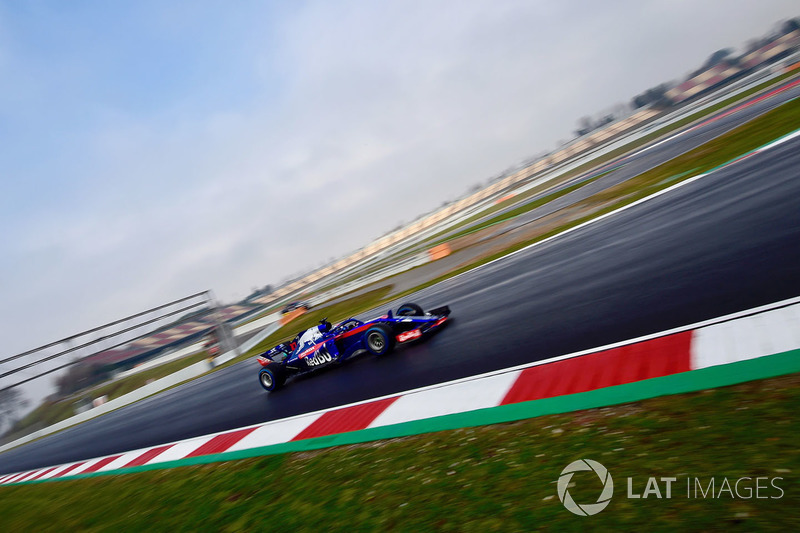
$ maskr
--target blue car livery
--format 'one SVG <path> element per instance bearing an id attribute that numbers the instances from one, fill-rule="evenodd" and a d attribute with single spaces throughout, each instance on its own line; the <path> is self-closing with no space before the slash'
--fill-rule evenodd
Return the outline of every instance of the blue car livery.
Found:
<path id="1" fill-rule="evenodd" d="M 333 327 L 325 318 L 319 324 L 301 332 L 290 342 L 280 344 L 257 357 L 260 364 L 259 381 L 264 389 L 271 392 L 282 387 L 289 376 L 314 370 L 335 363 L 344 361 L 361 351 L 366 351 L 375 355 L 384 355 L 392 351 L 396 345 L 417 340 L 438 329 L 446 323 L 450 314 L 450 307 L 444 306 L 425 312 L 417 304 L 407 303 L 400 306 L 394 315 L 390 309 L 387 314 L 365 322 L 352 318 L 345 320 Z"/>

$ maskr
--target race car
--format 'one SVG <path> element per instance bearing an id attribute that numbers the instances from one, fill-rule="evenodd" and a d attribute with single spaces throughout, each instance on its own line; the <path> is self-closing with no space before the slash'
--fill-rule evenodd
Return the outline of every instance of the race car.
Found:
<path id="1" fill-rule="evenodd" d="M 262 367 L 259 372 L 259 382 L 264 389 L 271 392 L 281 388 L 289 376 L 313 371 L 333 364 L 342 362 L 363 351 L 380 356 L 390 353 L 396 345 L 415 341 L 440 328 L 448 319 L 451 311 L 447 305 L 425 312 L 417 304 L 407 303 L 400 306 L 394 315 L 390 309 L 386 315 L 364 322 L 350 317 L 333 327 L 325 318 L 317 325 L 298 333 L 292 341 L 280 344 L 258 356 L 257 360 Z"/>
<path id="2" fill-rule="evenodd" d="M 281 314 L 286 314 L 301 308 L 307 310 L 305 311 L 309 310 L 313 307 L 308 302 L 302 301 L 294 301 L 289 303 L 281 310 Z"/>

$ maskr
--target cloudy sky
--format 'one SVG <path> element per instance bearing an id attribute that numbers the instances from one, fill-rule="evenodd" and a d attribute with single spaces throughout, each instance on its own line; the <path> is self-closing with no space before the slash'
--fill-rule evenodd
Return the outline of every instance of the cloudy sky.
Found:
<path id="1" fill-rule="evenodd" d="M 800 15 L 795 1 L 619 1 L 615 2 L 511 1 L 404 1 L 204 2 L 200 1 L 70 2 L 53 1 L 0 2 L 0 336 L 5 356 L 194 292 L 211 288 L 224 302 L 244 297 L 254 287 L 272 283 L 360 247 L 391 228 L 464 193 L 470 187 L 569 137 L 579 117 L 596 113 L 661 82 L 682 77 L 717 49 L 741 44 L 768 31 L 779 19 Z"/>

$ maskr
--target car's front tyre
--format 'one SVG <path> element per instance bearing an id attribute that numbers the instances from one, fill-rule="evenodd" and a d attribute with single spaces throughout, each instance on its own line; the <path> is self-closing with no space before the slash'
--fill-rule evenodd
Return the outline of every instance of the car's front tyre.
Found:
<path id="1" fill-rule="evenodd" d="M 391 352 L 395 344 L 395 338 L 392 329 L 388 326 L 381 324 L 376 324 L 369 328 L 365 333 L 364 342 L 367 351 L 375 355 L 383 355 Z"/>

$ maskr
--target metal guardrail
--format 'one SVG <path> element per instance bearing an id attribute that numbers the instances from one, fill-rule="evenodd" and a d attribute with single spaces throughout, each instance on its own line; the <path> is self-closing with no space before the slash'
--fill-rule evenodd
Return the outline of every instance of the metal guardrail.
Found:
<path id="1" fill-rule="evenodd" d="M 71 367 L 98 353 L 120 348 L 170 325 L 176 316 L 200 309 L 213 307 L 209 291 L 202 291 L 125 317 L 78 333 L 62 339 L 0 359 L 0 392 L 8 390 Z M 28 371 L 32 369 L 36 370 L 31 376 Z M 68 356 L 72 356 L 71 360 L 63 361 Z"/>

